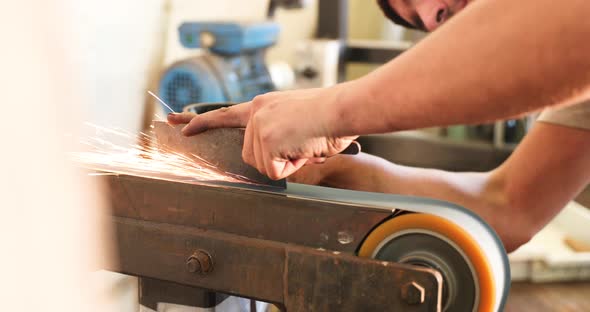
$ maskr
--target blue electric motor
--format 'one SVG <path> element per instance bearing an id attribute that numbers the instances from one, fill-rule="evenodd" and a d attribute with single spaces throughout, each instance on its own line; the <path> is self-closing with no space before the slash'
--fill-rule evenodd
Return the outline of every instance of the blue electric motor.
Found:
<path id="1" fill-rule="evenodd" d="M 272 91 L 275 89 L 265 62 L 265 50 L 276 43 L 279 33 L 279 26 L 273 22 L 253 23 L 195 22 L 181 24 L 179 28 L 180 40 L 182 45 L 187 48 L 203 48 L 208 50 L 201 55 L 174 63 L 162 75 L 159 85 L 159 92 L 161 99 L 177 112 L 182 111 L 185 106 L 195 103 L 235 102 L 247 102 L 257 95 Z"/>

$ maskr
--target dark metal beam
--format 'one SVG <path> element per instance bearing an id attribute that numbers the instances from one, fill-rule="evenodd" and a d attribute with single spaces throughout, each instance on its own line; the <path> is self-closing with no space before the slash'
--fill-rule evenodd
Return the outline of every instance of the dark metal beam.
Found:
<path id="1" fill-rule="evenodd" d="M 228 297 L 228 295 L 212 292 L 198 288 L 151 278 L 139 278 L 139 300 L 140 304 L 155 311 L 157 310 L 157 304 L 162 302 L 194 307 L 205 308 L 212 308 L 216 306 Z"/>
<path id="2" fill-rule="evenodd" d="M 436 271 L 431 269 L 361 258 L 352 255 L 287 244 L 176 225 L 165 224 L 114 217 L 113 224 L 117 235 L 119 263 L 107 269 L 137 276 L 152 278 L 224 293 L 275 303 L 283 307 L 287 312 L 340 311 L 440 311 L 442 276 Z M 196 272 L 187 261 L 197 251 L 203 251 L 210 255 L 213 267 L 209 273 Z M 423 289 L 422 302 L 418 303 L 409 300 L 402 290 L 407 284 L 416 284 Z"/>
<path id="3" fill-rule="evenodd" d="M 327 39 L 335 39 L 346 40 L 348 37 L 348 0 L 325 0 L 321 1 L 318 1 L 318 14 L 317 23 L 316 38 Z"/>
<path id="4" fill-rule="evenodd" d="M 245 236 L 344 252 L 354 253 L 361 242 L 374 226 L 391 216 L 391 211 L 378 210 L 342 204 L 313 201 L 289 197 L 278 193 L 270 194 L 220 186 L 197 185 L 130 176 L 103 176 L 109 188 L 113 216 L 196 227 L 208 230 L 213 230 Z M 338 236 L 344 234 L 349 238 L 345 244 L 338 240 Z"/>
<path id="5" fill-rule="evenodd" d="M 388 310 L 421 311 L 438 311 L 441 302 L 442 276 L 435 270 L 357 257 L 355 253 L 367 234 L 379 223 L 391 216 L 392 211 L 334 202 L 320 201 L 288 196 L 279 192 L 272 192 L 220 185 L 189 184 L 132 176 L 101 176 L 109 187 L 112 211 L 112 220 L 116 235 L 118 262 L 107 269 L 140 277 L 169 282 L 162 296 L 149 292 L 143 298 L 144 303 L 153 306 L 160 300 L 170 300 L 180 304 L 201 305 L 213 302 L 212 295 L 204 290 L 276 303 L 288 312 L 311 311 L 380 311 Z M 402 289 L 415 282 L 423 291 L 423 300 L 419 304 Z M 191 290 L 183 286 L 196 287 L 194 295 L 202 298 L 191 298 Z"/>
<path id="6" fill-rule="evenodd" d="M 406 49 L 386 47 L 387 46 L 379 47 L 359 46 L 357 45 L 353 46 L 349 44 L 342 49 L 339 61 L 338 73 L 339 81 L 346 81 L 346 69 L 347 64 L 352 63 L 381 64 L 385 64 L 405 51 Z"/>
<path id="7" fill-rule="evenodd" d="M 405 51 L 404 49 L 386 48 L 363 47 L 347 46 L 344 52 L 343 58 L 343 62 L 347 63 L 350 62 L 366 63 L 375 64 L 383 64 L 388 62 L 394 58 L 398 56 Z"/>

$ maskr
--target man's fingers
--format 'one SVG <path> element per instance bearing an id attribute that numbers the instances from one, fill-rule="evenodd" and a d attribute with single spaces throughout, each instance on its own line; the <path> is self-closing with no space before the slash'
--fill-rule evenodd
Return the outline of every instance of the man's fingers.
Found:
<path id="1" fill-rule="evenodd" d="M 266 175 L 267 175 L 267 171 L 264 164 L 264 156 L 261 148 L 259 135 L 255 134 L 254 132 L 253 137 L 252 144 L 253 154 L 255 161 L 256 167 L 261 174 Z M 251 128 L 255 125 L 250 124 L 250 128 Z M 269 176 L 271 179 L 273 178 Z"/>
<path id="2" fill-rule="evenodd" d="M 256 168 L 256 162 L 254 158 L 253 150 L 253 146 L 252 129 L 251 125 L 248 125 L 246 128 L 243 147 L 242 152 L 242 157 L 245 163 L 251 166 Z"/>
<path id="3" fill-rule="evenodd" d="M 327 158 L 325 157 L 314 157 L 316 158 L 312 158 L 308 159 L 307 163 L 305 164 L 321 164 L 325 163 Z"/>
<path id="4" fill-rule="evenodd" d="M 266 172 L 265 174 L 271 179 L 273 180 L 277 180 L 281 179 L 280 174 L 282 172 L 282 168 L 280 168 L 280 170 L 276 167 L 275 163 L 269 153 L 266 146 L 262 146 L 262 150 L 261 151 L 263 164 L 265 168 Z"/>
<path id="5" fill-rule="evenodd" d="M 168 114 L 167 119 L 168 123 L 173 124 L 186 124 L 190 122 L 196 115 L 195 113 L 185 112 L 181 113 L 172 113 Z"/>
<path id="6" fill-rule="evenodd" d="M 189 124 L 182 129 L 182 133 L 186 136 L 194 135 L 205 131 L 209 129 L 222 128 L 232 128 L 245 127 L 248 121 L 250 112 L 251 102 L 240 104 L 215 110 L 202 114 L 196 115 L 189 123 Z"/>
<path id="7" fill-rule="evenodd" d="M 308 159 L 299 159 L 295 160 L 288 161 L 274 160 L 273 163 L 273 171 L 279 174 L 272 178 L 280 179 L 285 178 L 291 175 L 297 171 L 301 168 L 307 163 Z"/>

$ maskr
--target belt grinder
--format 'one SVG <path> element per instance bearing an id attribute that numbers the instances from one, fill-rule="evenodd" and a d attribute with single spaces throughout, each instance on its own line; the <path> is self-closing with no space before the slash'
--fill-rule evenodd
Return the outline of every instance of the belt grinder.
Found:
<path id="1" fill-rule="evenodd" d="M 510 278 L 507 256 L 496 234 L 484 221 L 470 211 L 450 203 L 423 198 L 343 190 L 290 183 L 284 188 L 265 185 L 255 177 L 257 184 L 208 181 L 169 181 L 129 175 L 101 176 L 109 184 L 120 260 L 111 270 L 147 278 L 275 303 L 287 311 L 501 311 L 509 289 Z M 217 157 L 228 157 L 220 151 Z M 159 294 L 163 299 L 171 294 Z"/>

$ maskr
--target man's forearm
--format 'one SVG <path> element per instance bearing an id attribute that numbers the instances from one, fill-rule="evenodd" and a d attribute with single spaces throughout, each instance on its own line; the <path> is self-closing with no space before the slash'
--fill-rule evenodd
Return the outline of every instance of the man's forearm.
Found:
<path id="1" fill-rule="evenodd" d="M 316 168 L 322 168 L 317 183 L 339 188 L 388 193 L 422 196 L 456 203 L 474 211 L 494 227 L 504 242 L 508 251 L 513 250 L 525 242 L 541 229 L 579 192 L 590 182 L 590 131 L 543 123 L 536 124 L 506 162 L 493 171 L 482 173 L 460 173 L 400 166 L 377 157 L 365 154 L 354 156 L 335 156 Z"/>
<path id="2" fill-rule="evenodd" d="M 564 104 L 588 96 L 590 81 L 590 19 L 587 15 L 590 10 L 590 2 L 585 0 L 480 0 L 474 2 L 445 25 L 408 51 L 379 69 L 342 89 L 342 100 L 334 104 L 334 135 L 351 135 L 386 132 L 407 129 L 464 123 L 476 123 L 505 118 L 557 104 Z"/>
<path id="3" fill-rule="evenodd" d="M 320 184 L 332 187 L 375 192 L 410 195 L 432 198 L 455 203 L 472 210 L 494 227 L 500 236 L 508 251 L 512 251 L 530 238 L 528 228 L 527 217 L 521 214 L 511 213 L 505 190 L 505 181 L 501 171 L 494 171 L 482 173 L 458 173 L 439 170 L 408 167 L 397 165 L 380 158 L 366 154 L 361 154 L 356 156 L 337 156 L 328 160 L 324 166 Z M 505 217 L 518 224 L 519 228 L 514 228 L 512 223 L 504 223 Z"/>
<path id="4" fill-rule="evenodd" d="M 411 195 L 428 197 L 456 203 L 474 210 L 485 218 L 494 212 L 493 208 L 503 202 L 499 189 L 503 184 L 494 182 L 494 172 L 476 173 L 460 173 L 431 169 L 419 168 L 397 165 L 378 157 L 362 153 L 356 156 L 335 156 L 326 162 L 320 183 L 331 187 L 385 193 Z"/>

